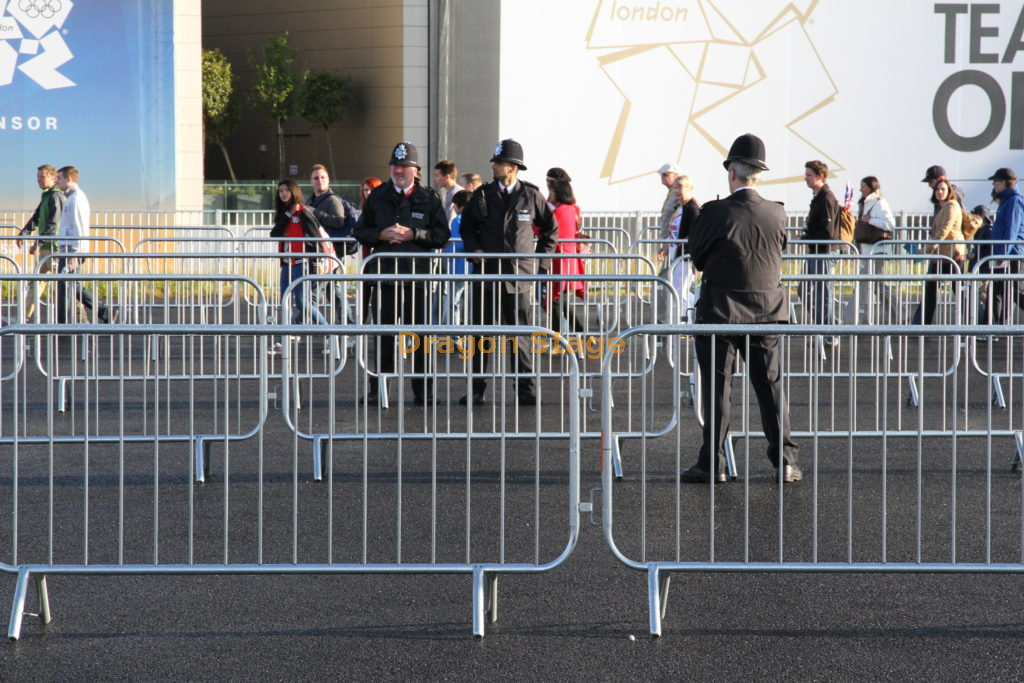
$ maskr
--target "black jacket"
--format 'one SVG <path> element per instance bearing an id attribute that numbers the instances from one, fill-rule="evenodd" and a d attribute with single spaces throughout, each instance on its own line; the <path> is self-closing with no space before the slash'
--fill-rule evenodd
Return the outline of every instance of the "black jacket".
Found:
<path id="1" fill-rule="evenodd" d="M 682 210 L 679 227 L 678 235 L 677 239 L 689 239 L 693 226 L 700 214 L 701 208 L 695 199 L 691 198 L 689 201 L 682 205 Z M 690 253 L 690 248 L 688 242 L 684 247 L 684 253 Z"/>
<path id="2" fill-rule="evenodd" d="M 417 184 L 408 196 L 398 192 L 390 179 L 372 191 L 357 222 L 354 233 L 359 242 L 372 249 L 374 253 L 426 253 L 442 248 L 449 241 L 451 233 L 442 204 L 436 193 Z M 429 262 L 423 259 L 401 258 L 397 259 L 385 258 L 371 272 L 409 273 L 430 271 Z M 380 232 L 396 223 L 411 228 L 414 232 L 414 239 L 400 244 L 393 244 L 379 239 Z"/>
<path id="3" fill-rule="evenodd" d="M 500 195 L 497 182 L 488 183 L 477 189 L 461 215 L 460 232 L 465 252 L 482 251 L 486 253 L 548 254 L 556 252 L 557 224 L 544 196 L 535 185 L 517 179 L 513 192 L 507 199 Z M 499 262 L 499 272 L 508 273 L 532 274 L 537 272 L 537 261 L 533 258 L 520 258 Z M 530 283 L 523 281 L 516 287 L 509 283 L 509 290 L 530 288 Z M 534 224 L 538 229 L 535 245 Z"/>
<path id="4" fill-rule="evenodd" d="M 303 207 L 300 213 L 300 224 L 305 236 L 315 238 L 321 238 L 318 221 L 308 207 Z M 276 217 L 275 224 L 270 233 L 270 237 L 279 238 L 286 237 L 286 230 L 293 216 L 288 212 L 282 212 Z M 305 242 L 304 252 L 314 252 L 321 251 L 319 241 Z M 278 251 L 283 252 L 290 251 L 289 243 L 283 241 L 278 243 Z"/>
<path id="5" fill-rule="evenodd" d="M 829 186 L 825 184 L 819 192 L 812 198 L 807 219 L 807 223 L 804 234 L 804 239 L 813 240 L 841 240 L 840 233 L 839 214 L 840 206 Z M 832 250 L 827 245 L 815 245 L 812 253 L 826 253 Z"/>
<path id="6" fill-rule="evenodd" d="M 689 242 L 692 261 L 697 269 L 703 271 L 701 291 L 696 307 L 697 323 L 740 324 L 786 322 L 789 318 L 789 294 L 780 282 L 782 257 L 786 244 L 786 217 L 783 205 L 763 199 L 753 188 L 737 191 L 723 199 L 705 203 L 690 233 Z"/>
<path id="7" fill-rule="evenodd" d="M 338 238 L 351 237 L 356 221 L 351 204 L 329 189 L 319 196 L 313 194 L 308 200 L 307 207 L 317 219 L 331 237 Z M 354 253 L 356 249 L 356 244 L 340 242 L 334 242 L 335 249 L 339 256 L 349 253 Z"/>

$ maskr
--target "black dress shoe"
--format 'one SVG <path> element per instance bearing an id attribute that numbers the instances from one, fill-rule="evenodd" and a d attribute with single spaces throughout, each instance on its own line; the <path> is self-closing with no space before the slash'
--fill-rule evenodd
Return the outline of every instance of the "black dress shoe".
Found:
<path id="1" fill-rule="evenodd" d="M 415 393 L 413 398 L 411 402 L 415 405 L 422 406 L 428 404 L 433 403 L 434 399 L 434 394 L 431 392 L 424 395 L 419 393 Z"/>
<path id="2" fill-rule="evenodd" d="M 683 483 L 707 483 L 711 480 L 712 474 L 697 465 L 682 471 L 680 475 L 680 481 Z M 716 483 L 726 483 L 727 477 L 725 472 L 716 472 L 714 478 Z"/>
<path id="3" fill-rule="evenodd" d="M 483 392 L 473 392 L 472 395 L 466 395 L 459 399 L 459 405 L 467 405 L 471 400 L 473 405 L 483 405 L 485 402 L 485 397 Z"/>
<path id="4" fill-rule="evenodd" d="M 517 399 L 519 406 L 535 406 L 538 402 L 538 398 L 536 394 L 531 393 L 527 394 L 519 394 Z"/>
<path id="5" fill-rule="evenodd" d="M 363 397 L 362 402 L 371 405 L 378 404 L 380 399 L 379 392 L 375 389 L 370 391 Z"/>

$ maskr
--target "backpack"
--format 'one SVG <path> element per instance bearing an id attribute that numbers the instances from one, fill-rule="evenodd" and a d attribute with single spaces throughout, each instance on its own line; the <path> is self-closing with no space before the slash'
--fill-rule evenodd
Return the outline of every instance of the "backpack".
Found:
<path id="1" fill-rule="evenodd" d="M 968 211 L 961 205 L 961 209 L 963 218 L 961 228 L 964 240 L 971 240 L 980 228 L 984 227 L 984 219 L 976 214 Z"/>
<path id="2" fill-rule="evenodd" d="M 839 215 L 838 213 L 837 221 L 839 228 L 839 232 L 838 239 L 846 242 L 853 243 L 855 230 L 856 220 L 852 212 L 840 206 Z"/>

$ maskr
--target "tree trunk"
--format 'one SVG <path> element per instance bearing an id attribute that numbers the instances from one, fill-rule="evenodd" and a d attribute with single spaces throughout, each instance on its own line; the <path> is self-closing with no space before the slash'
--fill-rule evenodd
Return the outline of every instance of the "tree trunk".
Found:
<path id="1" fill-rule="evenodd" d="M 333 148 L 329 132 L 329 128 L 325 126 L 325 134 L 327 145 L 330 168 L 329 175 L 331 178 L 335 178 L 336 168 L 333 153 Z"/>
<path id="2" fill-rule="evenodd" d="M 233 183 L 237 183 L 237 179 L 230 160 L 229 156 L 228 151 L 225 145 L 222 141 L 218 139 L 217 143 L 221 150 L 229 172 L 230 177 Z"/>
<path id="3" fill-rule="evenodd" d="M 279 168 L 278 180 L 285 179 L 285 153 L 284 144 L 283 123 L 283 119 L 277 119 L 278 154 Z"/>

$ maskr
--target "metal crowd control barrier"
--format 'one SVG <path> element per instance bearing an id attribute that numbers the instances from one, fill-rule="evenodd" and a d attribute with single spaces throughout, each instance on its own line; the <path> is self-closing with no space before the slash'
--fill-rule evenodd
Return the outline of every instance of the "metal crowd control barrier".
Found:
<path id="1" fill-rule="evenodd" d="M 540 306 L 532 306 L 533 315 L 526 323 L 556 331 L 575 357 L 586 404 L 596 413 L 593 385 L 600 376 L 600 360 L 614 344 L 616 331 L 651 320 L 651 309 L 637 292 L 658 289 L 658 296 L 672 300 L 672 292 L 665 281 L 654 276 L 625 275 L 614 277 L 615 287 L 602 291 L 610 279 L 603 275 L 457 275 L 443 275 L 445 285 L 463 284 L 463 316 L 451 325 L 443 339 L 460 343 L 439 352 L 434 342 L 427 349 L 424 370 L 415 373 L 410 363 L 414 340 L 376 335 L 376 351 L 371 353 L 369 336 L 358 337 L 356 379 L 352 385 L 359 400 L 374 386 L 380 396 L 368 409 L 369 418 L 382 419 L 397 394 L 399 409 L 412 394 L 404 381 L 425 382 L 437 387 L 436 396 L 421 404 L 444 422 L 450 412 L 466 410 L 455 402 L 463 395 L 469 395 L 473 376 L 469 361 L 475 352 L 464 344 L 477 336 L 467 328 L 472 319 L 468 312 L 476 305 L 471 283 L 539 283 L 551 287 L 571 281 L 581 281 L 588 286 L 587 300 L 595 290 L 600 300 L 587 303 L 572 298 L 579 311 L 565 318 L 562 311 L 548 311 Z M 512 392 L 517 376 L 509 359 L 516 354 L 501 353 L 481 377 L 492 389 L 488 409 L 476 413 L 477 425 L 488 432 L 501 433 L 505 419 L 518 423 L 520 413 L 510 410 L 507 414 L 497 408 Z M 333 274 L 304 277 L 311 284 L 340 282 L 358 289 L 379 288 L 381 282 L 419 284 L 424 291 L 429 284 L 440 281 L 438 275 Z M 549 345 L 526 338 L 515 342 L 530 350 L 537 382 L 560 386 L 567 373 L 566 359 Z M 654 348 L 622 348 L 615 352 L 615 375 L 635 377 L 654 371 L 658 357 Z M 304 411 L 303 425 L 295 425 L 299 437 L 313 442 L 314 479 L 322 470 L 318 457 L 326 435 L 312 411 Z M 594 421 L 585 410 L 580 423 L 585 437 L 599 437 Z M 290 411 L 291 396 L 298 396 L 298 382 L 285 380 L 285 414 Z M 309 378 L 303 377 L 301 396 L 316 397 L 316 390 Z M 564 409 L 547 413 L 546 419 L 565 421 Z M 382 372 L 384 354 L 392 355 L 392 369 Z M 452 255 L 424 255 L 420 257 L 442 262 Z M 357 330 L 366 324 L 361 310 L 356 322 Z M 424 320 L 437 320 L 437 312 L 427 312 Z M 541 438 L 555 438 L 559 434 L 551 431 Z M 391 320 L 378 321 L 375 306 L 372 317 L 377 324 Z M 490 331 L 490 325 L 473 329 Z M 291 368 L 285 357 L 282 367 Z M 351 327 L 340 328 L 346 335 Z M 295 387 L 290 395 L 286 387 Z"/>
<path id="2" fill-rule="evenodd" d="M 255 353 L 260 385 L 259 391 L 189 392 L 185 397 L 167 389 L 158 372 L 151 374 L 152 391 L 137 394 L 115 384 L 83 383 L 84 438 L 68 445 L 50 403 L 37 400 L 48 391 L 39 378 L 19 372 L 0 394 L 0 424 L 7 442 L 1 462 L 10 475 L 0 491 L 0 507 L 12 511 L 0 540 L 0 572 L 17 574 L 8 636 L 19 638 L 29 583 L 36 580 L 43 623 L 51 619 L 46 580 L 49 575 L 117 575 L 462 574 L 472 576 L 473 635 L 484 636 L 485 622 L 497 618 L 497 578 L 503 574 L 531 574 L 555 569 L 571 554 L 579 534 L 579 483 L 578 374 L 574 355 L 566 353 L 567 426 L 560 441 L 544 443 L 512 433 L 484 434 L 470 424 L 471 415 L 453 416 L 451 427 L 416 424 L 417 416 L 396 416 L 399 425 L 357 419 L 345 384 L 332 376 L 321 380 L 312 409 L 325 410 L 334 426 L 326 443 L 326 484 L 313 487 L 300 483 L 296 441 L 276 423 L 266 423 L 244 444 L 222 437 L 224 467 L 218 479 L 201 488 L 195 484 L 195 460 L 154 433 L 144 445 L 136 440 L 140 410 L 157 420 L 187 427 L 191 439 L 199 435 L 196 425 L 219 403 L 225 428 L 244 414 L 266 410 L 267 353 Z M 226 355 L 248 353 L 230 340 L 255 337 L 262 352 L 283 328 L 263 325 L 73 326 L 14 325 L 0 330 L 0 339 L 71 334 L 113 336 L 112 349 L 133 348 L 132 335 L 168 339 L 220 339 Z M 501 336 L 544 335 L 567 350 L 549 329 L 525 327 L 492 327 L 487 332 Z M 303 337 L 323 334 L 319 326 L 285 326 L 285 335 Z M 447 328 L 421 326 L 407 329 L 419 335 L 446 334 Z M 235 386 L 239 379 L 229 362 L 221 382 Z M 24 434 L 41 429 L 49 426 L 42 442 Z M 381 327 L 354 329 L 356 335 L 381 333 Z M 357 435 L 342 442 L 337 433 Z"/>
<path id="3" fill-rule="evenodd" d="M 973 282 L 974 287 L 970 299 L 974 304 L 969 312 L 971 320 L 977 324 L 1020 325 L 1024 319 L 1024 294 L 1019 286 L 1020 274 L 1024 267 L 1024 255 L 982 255 L 974 261 L 972 273 L 982 278 Z M 1024 365 L 1015 364 L 1015 351 L 1013 347 L 1017 340 L 1011 336 L 1000 335 L 990 340 L 974 338 L 969 339 L 969 355 L 972 366 L 981 374 L 990 380 L 993 400 L 998 407 L 1005 408 L 1014 402 L 1014 380 L 1024 380 Z M 980 242 L 975 245 L 987 250 L 999 242 Z M 1003 381 L 1008 382 L 1009 402 L 1003 387 Z M 1011 241 L 1004 244 L 1019 244 Z"/>
<path id="4" fill-rule="evenodd" d="M 1009 479 L 994 462 L 1001 452 L 1016 453 L 1013 463 L 1020 463 L 1021 429 L 998 424 L 984 382 L 971 383 L 967 368 L 948 377 L 928 379 L 919 370 L 922 404 L 905 414 L 891 400 L 899 381 L 883 366 L 877 378 L 851 376 L 844 384 L 845 398 L 832 422 L 816 419 L 810 432 L 793 431 L 804 481 L 785 486 L 762 454 L 763 436 L 753 425 L 756 402 L 749 387 L 735 388 L 731 438 L 739 442 L 738 483 L 680 484 L 680 472 L 695 460 L 701 437 L 699 425 L 682 420 L 677 376 L 644 375 L 635 410 L 673 424 L 670 431 L 642 433 L 624 445 L 623 457 L 637 463 L 636 476 L 626 487 L 614 483 L 612 439 L 603 440 L 602 521 L 604 536 L 614 556 L 629 567 L 647 573 L 650 633 L 660 636 L 671 574 L 688 572 L 777 573 L 1024 573 L 1024 552 L 1019 521 L 1024 514 L 1019 475 Z M 1023 326 L 897 326 L 828 327 L 828 332 L 847 335 L 851 346 L 863 350 L 873 345 L 856 342 L 867 337 L 898 337 L 925 350 L 929 342 L 946 337 L 1024 336 Z M 780 335 L 784 345 L 822 332 L 818 326 L 772 325 L 700 325 L 692 326 L 646 326 L 625 331 L 624 338 L 690 335 Z M 805 411 L 817 417 L 817 385 L 832 380 L 816 378 L 804 388 L 784 384 L 784 393 L 794 425 Z M 613 398 L 625 390 L 616 384 L 606 363 L 602 407 L 602 429 L 606 436 L 621 432 L 626 415 L 612 407 Z M 617 513 L 631 519 L 628 527 L 616 523 Z M 787 353 L 781 353 L 783 375 L 787 372 Z M 983 511 L 979 519 L 964 510 Z"/>
<path id="5" fill-rule="evenodd" d="M 45 402 L 45 411 L 58 416 L 35 426 L 39 431 L 0 429 L 0 444 L 12 444 L 10 433 L 19 434 L 21 444 L 58 443 L 62 444 L 113 443 L 126 439 L 130 443 L 189 442 L 200 461 L 210 440 L 246 440 L 258 431 L 266 419 L 265 407 L 254 413 L 255 425 L 223 420 L 216 398 L 222 393 L 242 398 L 256 389 L 260 402 L 266 402 L 267 351 L 260 348 L 261 338 L 242 334 L 248 325 L 265 325 L 266 305 L 257 307 L 255 320 L 232 315 L 218 307 L 216 317 L 180 316 L 178 320 L 193 324 L 236 324 L 239 335 L 228 340 L 203 335 L 185 338 L 143 333 L 160 327 L 134 316 L 141 293 L 159 283 L 164 295 L 173 290 L 177 296 L 188 297 L 190 291 L 213 297 L 215 291 L 252 287 L 254 298 L 262 299 L 262 293 L 251 280 L 237 276 L 176 276 L 155 281 L 147 276 L 125 275 L 107 278 L 109 300 L 121 302 L 120 324 L 88 326 L 92 334 L 74 334 L 79 325 L 49 326 L 64 331 L 59 335 L 45 335 L 46 325 L 24 325 L 16 329 L 41 331 L 38 335 L 20 334 L 8 343 L 18 343 L 2 360 L 23 372 L 30 339 L 34 341 L 35 364 L 41 378 L 33 403 L 38 406 Z M 181 427 L 145 408 L 150 392 L 162 391 L 163 398 L 194 402 L 197 389 L 202 396 L 215 398 L 211 412 L 190 421 L 190 433 L 180 432 Z M 112 425 L 107 433 L 100 428 L 99 397 L 110 395 L 139 397 L 130 425 Z M 53 282 L 58 286 L 71 281 L 96 280 L 98 276 L 62 275 L 23 275 L 4 278 L 4 284 Z M 117 330 L 133 329 L 132 336 L 117 335 Z M 16 377 L 7 372 L 0 381 L 8 381 Z M 89 406 L 89 395 L 95 396 L 95 406 Z"/>

